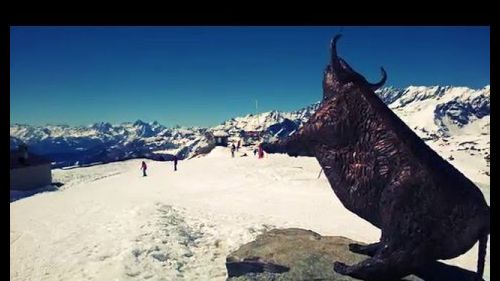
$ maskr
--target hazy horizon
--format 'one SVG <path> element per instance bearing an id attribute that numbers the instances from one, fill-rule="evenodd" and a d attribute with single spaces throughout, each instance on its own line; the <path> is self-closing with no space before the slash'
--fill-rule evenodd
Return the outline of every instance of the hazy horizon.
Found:
<path id="1" fill-rule="evenodd" d="M 159 122 L 158 123 L 168 128 L 180 127 L 183 128 L 208 128 L 213 127 L 219 125 L 232 118 L 243 117 L 249 115 L 255 115 L 255 112 L 250 112 L 248 113 L 244 113 L 240 115 L 236 116 L 231 116 L 227 118 L 221 122 L 216 124 L 206 126 L 192 125 L 186 126 L 188 125 L 174 124 L 168 125 L 158 121 L 159 120 L 147 120 L 138 118 L 124 121 L 112 122 L 105 120 L 101 120 L 89 123 L 79 124 L 69 124 L 62 122 L 57 123 L 57 122 L 48 123 L 40 124 L 34 124 L 15 122 L 11 122 L 9 126 L 18 125 L 41 126 L 58 126 L 81 127 L 87 127 L 93 125 L 97 123 L 109 123 L 112 125 L 119 125 L 127 123 L 131 124 L 140 121 L 147 123 Z M 409 85 L 416 87 L 432 87 L 439 86 L 462 87 L 466 87 L 468 86 L 452 85 L 429 85 L 431 86 L 423 85 Z M 296 111 L 304 108 L 315 103 L 315 102 L 307 105 L 303 105 L 302 107 L 291 110 L 289 111 Z M 273 109 L 266 111 L 262 112 L 258 112 L 258 114 L 263 114 L 272 111 L 280 111 L 275 109 Z M 474 90 L 479 90 L 491 85 L 487 84 L 482 87 L 476 88 L 470 88 Z M 391 85 L 386 87 L 392 87 Z M 319 102 L 320 100 L 316 101 Z"/>

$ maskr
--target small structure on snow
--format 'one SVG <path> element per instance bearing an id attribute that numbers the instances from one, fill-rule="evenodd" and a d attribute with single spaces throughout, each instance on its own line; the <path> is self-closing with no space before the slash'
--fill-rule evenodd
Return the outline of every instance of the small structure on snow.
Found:
<path id="1" fill-rule="evenodd" d="M 215 141 L 215 145 L 218 146 L 222 146 L 226 147 L 228 144 L 228 142 L 229 134 L 223 131 L 216 131 L 218 132 L 214 132 L 213 134 Z"/>
<path id="2" fill-rule="evenodd" d="M 52 184 L 51 167 L 51 161 L 41 156 L 28 152 L 26 145 L 21 145 L 17 151 L 11 151 L 10 156 L 10 189 L 19 190 L 29 190 L 38 188 Z"/>

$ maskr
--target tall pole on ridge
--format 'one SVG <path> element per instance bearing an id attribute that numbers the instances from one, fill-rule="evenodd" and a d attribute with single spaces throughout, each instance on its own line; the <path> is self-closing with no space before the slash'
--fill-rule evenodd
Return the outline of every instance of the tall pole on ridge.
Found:
<path id="1" fill-rule="evenodd" d="M 260 116 L 258 116 L 258 101 L 257 99 L 255 100 L 256 104 L 255 102 L 256 110 L 256 115 L 255 115 L 258 119 L 257 118 L 258 122 L 258 126 L 260 127 Z M 261 141 L 261 137 L 259 132 L 259 142 Z"/>
<path id="2" fill-rule="evenodd" d="M 258 100 L 256 100 L 256 115 L 258 122 L 259 128 L 260 126 L 260 117 L 258 115 Z"/>

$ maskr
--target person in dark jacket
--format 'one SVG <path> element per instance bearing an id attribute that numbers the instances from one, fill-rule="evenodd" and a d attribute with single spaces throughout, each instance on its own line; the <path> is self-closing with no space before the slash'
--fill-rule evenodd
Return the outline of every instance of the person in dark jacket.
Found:
<path id="1" fill-rule="evenodd" d="M 174 163 L 174 171 L 177 171 L 177 167 L 178 159 L 176 155 L 175 154 L 173 159 Z"/>
<path id="2" fill-rule="evenodd" d="M 147 168 L 147 166 L 145 162 L 143 161 L 142 160 L 141 169 L 142 171 L 143 169 L 143 176 L 147 176 L 146 172 Z"/>
<path id="3" fill-rule="evenodd" d="M 231 154 L 234 159 L 235 148 L 236 150 L 234 143 L 233 143 L 231 147 Z"/>

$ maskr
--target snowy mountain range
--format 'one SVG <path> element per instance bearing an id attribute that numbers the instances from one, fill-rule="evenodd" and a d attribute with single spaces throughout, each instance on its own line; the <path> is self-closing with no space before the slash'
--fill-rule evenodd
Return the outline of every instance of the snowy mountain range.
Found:
<path id="1" fill-rule="evenodd" d="M 183 159 L 189 154 L 191 149 L 196 149 L 198 143 L 203 139 L 206 129 L 194 128 L 185 129 L 179 128 L 167 128 L 157 122 L 148 123 L 138 120 L 133 123 L 125 123 L 114 125 L 106 122 L 96 123 L 86 127 L 72 127 L 65 125 L 34 126 L 17 124 L 10 127 L 11 139 L 10 143 L 11 149 L 15 149 L 19 143 L 26 143 L 32 152 L 46 156 L 55 162 L 53 167 L 61 167 L 73 165 L 79 165 L 99 162 L 103 163 L 127 159 L 143 157 L 158 160 L 169 160 L 174 154 L 178 154 Z"/>
<path id="2" fill-rule="evenodd" d="M 256 115 L 252 114 L 228 120 L 217 126 L 210 128 L 168 128 L 155 121 L 148 123 L 138 120 L 133 123 L 111 124 L 106 122 L 96 123 L 86 127 L 72 127 L 65 125 L 34 126 L 15 124 L 10 127 L 10 145 L 13 150 L 21 143 L 26 143 L 34 153 L 46 155 L 54 161 L 54 167 L 110 162 L 134 158 L 148 158 L 156 160 L 170 160 L 176 153 L 182 160 L 210 150 L 213 145 L 213 139 L 210 133 L 216 131 L 224 131 L 230 134 L 230 141 L 239 138 L 241 131 L 265 131 L 264 139 L 282 138 L 292 134 L 306 122 L 318 107 L 319 102 L 293 112 L 272 111 Z M 376 91 L 379 97 L 405 122 L 437 152 L 452 163 L 455 158 L 471 157 L 466 162 L 478 171 L 489 181 L 490 126 L 490 85 L 480 89 L 472 89 L 465 87 L 437 86 L 428 87 L 422 86 L 412 86 L 402 89 L 389 87 Z"/>

